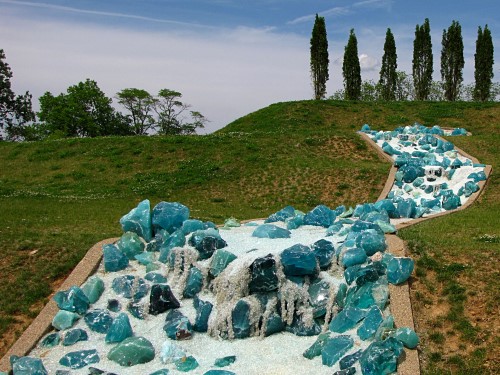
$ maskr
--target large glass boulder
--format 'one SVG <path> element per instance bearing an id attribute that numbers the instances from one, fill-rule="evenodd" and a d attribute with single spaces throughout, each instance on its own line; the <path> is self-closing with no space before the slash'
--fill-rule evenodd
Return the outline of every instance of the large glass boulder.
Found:
<path id="1" fill-rule="evenodd" d="M 378 328 L 382 322 L 383 318 L 381 310 L 376 306 L 372 306 L 368 312 L 366 316 L 361 325 L 357 328 L 357 333 L 361 340 L 367 340 L 373 338 Z"/>
<path id="2" fill-rule="evenodd" d="M 295 216 L 295 209 L 291 206 L 287 206 L 272 215 L 270 215 L 265 221 L 265 223 L 270 223 L 280 221 L 284 222 L 287 219 Z"/>
<path id="3" fill-rule="evenodd" d="M 272 335 L 272 334 L 282 332 L 285 328 L 285 323 L 282 318 L 277 312 L 270 314 L 266 322 L 265 327 L 264 336 L 266 337 Z"/>
<path id="4" fill-rule="evenodd" d="M 335 337 L 331 337 L 326 340 L 321 352 L 323 365 L 332 366 L 345 354 L 346 354 L 348 350 L 352 348 L 354 341 L 351 336 L 345 335 L 340 335 Z"/>
<path id="5" fill-rule="evenodd" d="M 81 314 L 85 313 L 89 307 L 90 303 L 88 298 L 85 294 L 80 288 L 76 286 L 72 286 L 66 291 L 61 291 L 57 292 L 53 298 L 56 303 L 60 309 Z"/>
<path id="6" fill-rule="evenodd" d="M 136 208 L 132 209 L 129 213 L 125 215 L 120 219 L 120 223 L 124 232 L 133 232 L 143 238 L 146 242 L 150 242 L 152 239 L 152 227 L 150 207 L 150 200 L 145 200 L 140 202 Z"/>
<path id="7" fill-rule="evenodd" d="M 402 327 L 397 329 L 393 335 L 396 339 L 403 343 L 404 346 L 410 349 L 414 349 L 417 347 L 419 343 L 419 339 L 415 331 L 410 328 L 406 327 Z"/>
<path id="8" fill-rule="evenodd" d="M 327 228 L 333 224 L 336 218 L 336 214 L 334 210 L 331 209 L 324 205 L 318 205 L 312 210 L 307 213 L 304 218 L 304 224 L 307 225 L 321 226 Z"/>
<path id="9" fill-rule="evenodd" d="M 90 364 L 97 363 L 101 360 L 100 359 L 96 349 L 89 350 L 84 350 L 72 352 L 66 354 L 60 359 L 59 364 L 72 369 L 79 369 L 84 367 Z"/>
<path id="10" fill-rule="evenodd" d="M 281 261 L 285 275 L 290 276 L 300 276 L 317 275 L 318 271 L 318 261 L 313 251 L 307 246 L 299 244 L 296 244 L 291 247 L 284 250 L 281 254 Z"/>
<path id="11" fill-rule="evenodd" d="M 167 311 L 165 318 L 165 323 L 162 329 L 166 332 L 167 337 L 173 340 L 182 340 L 191 339 L 193 330 L 192 325 L 187 317 L 181 313 L 178 309 L 171 309 Z"/>
<path id="12" fill-rule="evenodd" d="M 309 299 L 310 304 L 313 309 L 313 317 L 317 318 L 325 315 L 329 298 L 330 292 L 330 285 L 327 281 L 317 278 L 311 283 L 308 289 Z"/>
<path id="13" fill-rule="evenodd" d="M 451 193 L 446 194 L 443 198 L 442 205 L 443 209 L 448 210 L 453 210 L 457 208 L 462 205 L 461 204 L 460 197 L 451 192 Z"/>
<path id="14" fill-rule="evenodd" d="M 358 308 L 356 307 L 348 306 L 335 316 L 330 323 L 329 327 L 330 331 L 338 333 L 343 333 L 353 328 L 362 320 L 366 317 L 368 310 Z"/>
<path id="15" fill-rule="evenodd" d="M 404 199 L 398 202 L 397 204 L 397 208 L 396 212 L 398 216 L 398 217 L 405 218 L 414 218 L 416 213 L 416 203 L 413 199 L 409 198 L 410 199 Z"/>
<path id="16" fill-rule="evenodd" d="M 116 245 L 121 252 L 127 256 L 129 260 L 133 260 L 135 256 L 142 253 L 145 248 L 145 244 L 141 240 L 139 236 L 134 232 L 125 232 L 120 238 L 117 242 Z"/>
<path id="17" fill-rule="evenodd" d="M 332 259 L 335 253 L 335 249 L 333 244 L 329 241 L 322 239 L 316 241 L 312 246 L 312 250 L 314 254 L 318 260 L 320 268 L 325 269 L 329 267 L 332 261 Z"/>
<path id="18" fill-rule="evenodd" d="M 193 219 L 188 219 L 184 221 L 182 225 L 181 230 L 184 235 L 187 235 L 198 230 L 201 230 L 206 229 L 204 224 L 201 220 Z"/>
<path id="19" fill-rule="evenodd" d="M 380 278 L 375 282 L 367 282 L 361 286 L 357 285 L 350 288 L 347 293 L 345 302 L 347 306 L 351 306 L 364 309 L 370 308 L 371 306 L 376 305 L 382 310 L 385 308 L 389 295 L 389 291 L 387 282 L 384 278 Z"/>
<path id="20" fill-rule="evenodd" d="M 355 248 L 350 248 L 348 249 L 342 254 L 341 259 L 341 264 L 346 268 L 357 264 L 361 264 L 365 263 L 367 259 L 367 255 L 366 253 L 362 248 L 354 247 Z"/>
<path id="21" fill-rule="evenodd" d="M 287 229 L 290 230 L 296 229 L 303 225 L 304 225 L 304 220 L 305 214 L 301 212 L 296 212 L 294 216 L 292 217 L 287 218 L 285 221 Z"/>
<path id="22" fill-rule="evenodd" d="M 209 229 L 196 231 L 192 233 L 191 237 L 189 239 L 188 243 L 196 249 L 199 253 L 199 259 L 202 260 L 210 258 L 217 249 L 223 248 L 227 246 L 227 244 L 221 237 L 219 232 L 216 229 L 210 228 Z"/>
<path id="23" fill-rule="evenodd" d="M 175 296 L 172 291 L 169 285 L 165 284 L 155 284 L 151 287 L 150 298 L 149 313 L 153 315 L 157 315 L 162 313 L 170 309 L 180 308 L 180 304 Z"/>
<path id="24" fill-rule="evenodd" d="M 156 232 L 162 229 L 166 230 L 167 232 L 172 233 L 176 230 L 181 228 L 185 220 L 189 219 L 190 210 L 187 207 L 177 202 L 160 202 L 153 208 L 152 215 L 152 223 L 154 231 Z"/>
<path id="25" fill-rule="evenodd" d="M 288 230 L 277 226 L 272 224 L 264 224 L 257 227 L 252 234 L 252 237 L 263 238 L 275 239 L 280 238 L 290 238 L 291 232 Z"/>
<path id="26" fill-rule="evenodd" d="M 387 267 L 387 279 L 389 283 L 395 284 L 399 284 L 405 282 L 410 276 L 413 271 L 414 267 L 414 262 L 412 258 L 406 257 L 394 257 L 388 262 Z"/>
<path id="27" fill-rule="evenodd" d="M 398 340 L 392 337 L 390 337 L 383 341 L 376 341 L 370 344 L 368 348 L 364 351 L 359 360 L 361 368 L 363 374 L 389 374 L 395 372 L 397 368 L 397 360 L 404 351 L 403 346 Z"/>
<path id="28" fill-rule="evenodd" d="M 362 248 L 365 252 L 367 256 L 371 256 L 377 252 L 384 252 L 387 246 L 386 244 L 384 235 L 378 232 L 373 229 L 368 229 L 363 231 L 356 241 L 357 246 Z"/>
<path id="29" fill-rule="evenodd" d="M 155 350 L 151 342 L 145 338 L 140 336 L 138 337 L 131 337 L 127 338 L 118 344 L 109 351 L 107 358 L 123 366 L 127 366 L 128 367 L 149 362 L 153 360 L 155 356 Z"/>
<path id="30" fill-rule="evenodd" d="M 103 247 L 103 259 L 104 267 L 106 272 L 114 272 L 122 270 L 126 268 L 129 264 L 129 260 L 127 256 L 118 249 L 115 245 L 110 244 Z"/>
<path id="31" fill-rule="evenodd" d="M 272 254 L 268 254 L 267 256 L 258 258 L 254 260 L 250 266 L 250 270 L 251 278 L 249 284 L 249 289 L 250 293 L 270 292 L 278 289 L 279 283 L 276 268 L 276 262 Z"/>

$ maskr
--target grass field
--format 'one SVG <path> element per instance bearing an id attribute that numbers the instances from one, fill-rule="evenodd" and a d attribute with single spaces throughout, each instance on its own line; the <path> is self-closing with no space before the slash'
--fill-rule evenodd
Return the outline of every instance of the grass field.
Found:
<path id="1" fill-rule="evenodd" d="M 264 217 L 288 204 L 305 211 L 320 203 L 333 207 L 374 201 L 384 185 L 390 166 L 362 141 L 356 133 L 365 122 L 377 129 L 393 129 L 396 125 L 418 123 L 465 128 L 473 133 L 473 137 L 449 138 L 458 146 L 494 168 L 486 192 L 477 204 L 468 210 L 402 230 L 399 235 L 407 241 L 418 265 L 410 285 L 418 332 L 421 337 L 421 359 L 426 374 L 475 374 L 494 373 L 500 371 L 498 331 L 499 305 L 498 258 L 500 247 L 500 204 L 499 181 L 496 171 L 500 166 L 500 105 L 465 103 L 370 103 L 327 101 L 302 101 L 275 104 L 239 119 L 212 135 L 179 137 L 115 137 L 95 139 L 73 139 L 22 144 L 0 143 L 0 270 L 3 281 L 0 285 L 0 354 L 4 353 L 47 301 L 49 296 L 94 243 L 102 239 L 121 235 L 118 220 L 141 200 L 148 198 L 154 204 L 162 200 L 181 202 L 191 208 L 191 216 L 220 223 L 231 216 L 241 219 Z"/>

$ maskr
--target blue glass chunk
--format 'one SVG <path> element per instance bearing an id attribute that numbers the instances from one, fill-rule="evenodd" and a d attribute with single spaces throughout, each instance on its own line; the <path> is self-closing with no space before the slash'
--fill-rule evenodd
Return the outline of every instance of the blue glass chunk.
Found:
<path id="1" fill-rule="evenodd" d="M 146 296 L 149 291 L 149 284 L 143 279 L 139 277 L 135 277 L 132 275 L 124 275 L 115 278 L 112 282 L 112 288 L 115 293 L 126 298 L 133 298 L 134 300 L 138 300 Z"/>
<path id="2" fill-rule="evenodd" d="M 316 275 L 318 272 L 318 262 L 315 255 L 309 247 L 300 244 L 296 244 L 291 247 L 284 250 L 281 254 L 281 261 L 285 275 L 290 276 L 297 276 Z"/>
<path id="3" fill-rule="evenodd" d="M 92 276 L 84 283 L 81 289 L 88 299 L 90 304 L 97 302 L 104 291 L 105 288 L 103 280 L 96 276 Z"/>
<path id="4" fill-rule="evenodd" d="M 272 335 L 272 334 L 282 332 L 285 328 L 285 324 L 283 320 L 280 315 L 276 313 L 272 313 L 268 318 L 266 323 L 264 335 L 266 337 Z"/>
<path id="5" fill-rule="evenodd" d="M 60 336 L 59 332 L 55 332 L 49 334 L 43 338 L 40 345 L 45 348 L 51 348 L 56 346 L 60 343 L 61 339 L 61 334 Z"/>
<path id="6" fill-rule="evenodd" d="M 286 219 L 285 221 L 287 229 L 290 230 L 296 229 L 303 225 L 304 225 L 304 220 L 305 214 L 304 214 L 300 212 L 296 212 L 294 216 Z"/>
<path id="7" fill-rule="evenodd" d="M 232 325 L 235 338 L 245 338 L 250 336 L 250 328 L 251 330 L 250 321 L 250 304 L 245 301 L 240 299 L 236 304 L 231 313 L 232 317 Z"/>
<path id="8" fill-rule="evenodd" d="M 395 338 L 390 337 L 383 341 L 376 341 L 370 344 L 368 348 L 364 351 L 359 360 L 362 372 L 365 374 L 388 374 L 396 371 L 397 367 L 397 361 L 399 357 L 403 352 L 403 345 Z"/>
<path id="9" fill-rule="evenodd" d="M 345 251 L 342 256 L 341 258 L 341 262 L 344 267 L 349 267 L 358 264 L 362 264 L 367 261 L 367 256 L 366 252 L 362 249 L 357 247 L 353 248 L 351 248 Z"/>
<path id="10" fill-rule="evenodd" d="M 192 298 L 198 293 L 202 290 L 204 277 L 201 271 L 196 267 L 192 267 L 189 272 L 185 288 L 184 287 L 183 296 L 185 298 Z"/>
<path id="11" fill-rule="evenodd" d="M 226 356 L 221 358 L 217 358 L 215 361 L 214 366 L 221 368 L 221 367 L 225 367 L 230 365 L 236 361 L 236 356 L 232 355 L 233 356 Z"/>
<path id="12" fill-rule="evenodd" d="M 361 340 L 367 340 L 372 338 L 375 334 L 378 328 L 383 320 L 382 313 L 377 306 L 372 306 L 368 312 L 362 324 L 357 328 L 357 333 Z"/>
<path id="13" fill-rule="evenodd" d="M 263 238 L 275 239 L 280 238 L 290 238 L 290 231 L 272 224 L 264 224 L 257 227 L 252 234 L 252 237 Z"/>
<path id="14" fill-rule="evenodd" d="M 104 267 L 106 272 L 114 272 L 119 271 L 124 269 L 128 266 L 129 262 L 128 257 L 124 254 L 114 245 L 110 244 L 103 247 L 103 257 Z"/>
<path id="15" fill-rule="evenodd" d="M 187 235 L 198 230 L 201 230 L 206 229 L 204 224 L 202 221 L 195 219 L 188 219 L 184 221 L 182 225 L 181 230 L 184 235 Z"/>
<path id="16" fill-rule="evenodd" d="M 396 210 L 398 217 L 405 218 L 413 218 L 415 217 L 416 209 L 416 202 L 412 199 L 406 199 L 399 201 L 397 204 L 397 210 Z"/>
<path id="17" fill-rule="evenodd" d="M 127 256 L 129 260 L 133 260 L 135 256 L 142 253 L 145 248 L 145 244 L 141 240 L 138 234 L 134 232 L 125 232 L 120 238 L 117 242 L 116 245 L 121 252 Z"/>
<path id="18" fill-rule="evenodd" d="M 151 375 L 169 375 L 169 370 L 167 369 L 159 369 L 161 370 L 153 371 L 155 372 L 148 374 Z"/>
<path id="19" fill-rule="evenodd" d="M 130 337 L 123 340 L 109 351 L 107 358 L 123 366 L 133 366 L 139 364 L 147 363 L 153 360 L 155 356 L 155 350 L 151 342 L 145 338 L 140 336 L 138 337 Z"/>
<path id="20" fill-rule="evenodd" d="M 324 239 L 317 240 L 312 246 L 312 250 L 314 254 L 318 260 L 320 268 L 323 269 L 327 268 L 331 264 L 333 256 L 335 253 L 335 248 L 331 242 Z"/>
<path id="21" fill-rule="evenodd" d="M 154 231 L 156 232 L 163 229 L 170 233 L 174 232 L 176 230 L 181 228 L 185 220 L 189 219 L 190 210 L 187 207 L 177 202 L 160 202 L 153 208 L 152 215 L 152 223 Z"/>
<path id="22" fill-rule="evenodd" d="M 366 255 L 370 256 L 380 251 L 381 252 L 385 251 L 387 246 L 386 244 L 384 235 L 378 232 L 373 229 L 369 229 L 362 231 L 360 236 L 356 240 L 356 245 L 361 248 L 365 251 Z"/>
<path id="23" fill-rule="evenodd" d="M 210 228 L 208 229 L 194 232 L 189 239 L 188 243 L 196 249 L 199 253 L 199 259 L 202 260 L 207 259 L 211 257 L 215 250 L 226 247 L 227 243 L 222 239 L 219 233 L 216 229 Z"/>
<path id="24" fill-rule="evenodd" d="M 221 273 L 222 273 L 227 266 L 233 261 L 237 258 L 234 254 L 230 252 L 223 249 L 216 250 L 211 258 L 209 273 L 214 277 L 217 277 Z"/>
<path id="25" fill-rule="evenodd" d="M 133 332 L 127 313 L 120 313 L 113 321 L 106 335 L 105 340 L 106 343 L 115 343 L 120 342 L 129 337 L 133 336 Z"/>
<path id="26" fill-rule="evenodd" d="M 207 332 L 208 328 L 208 321 L 213 308 L 213 304 L 208 301 L 204 301 L 200 300 L 196 295 L 193 300 L 193 303 L 196 310 L 196 315 L 195 322 L 193 326 L 193 330 L 197 332 Z"/>
<path id="27" fill-rule="evenodd" d="M 231 371 L 225 370 L 211 369 L 204 373 L 203 375 L 236 375 L 236 373 Z"/>
<path id="28" fill-rule="evenodd" d="M 127 311 L 134 317 L 140 320 L 144 320 L 146 316 L 147 307 L 145 303 L 136 302 L 132 300 L 127 306 Z"/>
<path id="29" fill-rule="evenodd" d="M 160 249 L 160 254 L 158 260 L 163 263 L 167 262 L 170 252 L 174 247 L 182 247 L 186 244 L 186 240 L 185 235 L 182 230 L 178 230 L 169 235 L 169 236 L 163 243 Z"/>
<path id="30" fill-rule="evenodd" d="M 390 283 L 395 284 L 399 284 L 406 281 L 410 276 L 413 271 L 414 267 L 414 263 L 413 259 L 406 257 L 394 257 L 388 262 L 387 267 L 387 278 Z"/>
<path id="31" fill-rule="evenodd" d="M 311 283 L 308 289 L 309 301 L 313 309 L 313 317 L 317 318 L 325 315 L 330 293 L 330 284 L 323 280 L 318 278 Z"/>
<path id="32" fill-rule="evenodd" d="M 57 292 L 53 298 L 56 303 L 60 309 L 80 314 L 84 314 L 87 310 L 90 304 L 89 300 L 85 294 L 80 288 L 76 286 L 72 286 L 66 291 L 61 291 Z"/>
<path id="33" fill-rule="evenodd" d="M 88 327 L 92 330 L 99 333 L 107 333 L 113 321 L 112 317 L 107 310 L 96 309 L 91 311 L 84 315 L 84 320 Z"/>
<path id="34" fill-rule="evenodd" d="M 20 357 L 13 355 L 10 357 L 10 361 L 12 368 L 14 374 L 25 375 L 49 375 L 43 364 L 42 360 L 37 358 L 26 356 Z"/>
<path id="35" fill-rule="evenodd" d="M 354 307 L 348 306 L 335 316 L 330 323 L 329 327 L 330 331 L 339 333 L 343 333 L 350 329 L 354 328 L 362 319 L 364 319 L 368 311 Z"/>
<path id="36" fill-rule="evenodd" d="M 165 283 L 167 282 L 167 278 L 161 274 L 156 272 L 148 272 L 144 277 L 144 279 L 152 282 L 153 283 Z"/>
<path id="37" fill-rule="evenodd" d="M 137 234 L 145 240 L 146 242 L 150 242 L 152 239 L 152 226 L 150 208 L 150 204 L 149 200 L 145 200 L 140 202 L 136 208 L 132 209 L 129 213 L 125 215 L 120 219 L 120 223 L 124 232 L 133 232 Z"/>
<path id="38" fill-rule="evenodd" d="M 313 323 L 304 321 L 302 314 L 301 316 L 294 315 L 293 320 L 291 324 L 286 326 L 285 329 L 288 332 L 290 332 L 297 336 L 315 336 L 321 333 L 321 325 L 315 320 L 311 321 Z"/>
<path id="39" fill-rule="evenodd" d="M 267 256 L 255 259 L 250 267 L 251 278 L 249 284 L 249 291 L 252 293 L 266 292 L 270 292 L 278 289 L 279 283 L 276 268 L 276 262 L 274 258 L 270 253 Z"/>
<path id="40" fill-rule="evenodd" d="M 273 222 L 282 221 L 284 222 L 287 218 L 291 218 L 295 216 L 295 209 L 291 206 L 287 206 L 272 215 L 270 215 L 265 221 L 265 223 L 269 223 Z"/>
<path id="41" fill-rule="evenodd" d="M 166 340 L 163 344 L 160 351 L 160 359 L 162 363 L 167 364 L 175 362 L 175 361 L 186 357 L 186 353 L 181 347 L 171 340 Z"/>
<path id="42" fill-rule="evenodd" d="M 76 313 L 71 312 L 63 310 L 59 310 L 57 314 L 55 316 L 52 321 L 52 326 L 57 329 L 59 330 L 63 330 L 67 329 L 71 327 L 75 324 L 76 321 L 80 319 L 80 315 Z"/>
<path id="43" fill-rule="evenodd" d="M 188 372 L 197 368 L 199 365 L 197 361 L 194 357 L 190 356 L 188 356 L 175 361 L 174 363 L 178 371 L 184 372 Z"/>
<path id="44" fill-rule="evenodd" d="M 341 336 L 332 337 L 327 339 L 323 347 L 321 352 L 323 365 L 332 366 L 350 349 L 351 349 L 354 343 L 353 339 L 347 335 L 339 335 Z"/>
<path id="45" fill-rule="evenodd" d="M 143 253 L 135 255 L 134 259 L 138 261 L 137 262 L 145 266 L 155 261 L 155 253 L 153 252 L 143 252 Z"/>
<path id="46" fill-rule="evenodd" d="M 321 352 L 326 342 L 330 337 L 331 333 L 330 332 L 327 332 L 319 334 L 316 340 L 303 354 L 304 357 L 308 359 L 312 359 L 316 357 L 321 355 Z"/>
<path id="47" fill-rule="evenodd" d="M 121 306 L 120 302 L 116 299 L 108 299 L 107 306 L 108 311 L 117 312 L 121 310 Z"/>
<path id="48" fill-rule="evenodd" d="M 167 311 L 163 328 L 169 338 L 173 340 L 183 340 L 191 338 L 193 329 L 191 324 L 188 318 L 182 314 L 179 310 L 175 309 L 171 309 Z"/>
<path id="49" fill-rule="evenodd" d="M 327 228 L 333 224 L 336 218 L 336 212 L 324 205 L 318 205 L 312 210 L 307 213 L 304 218 L 304 224 L 307 225 L 321 226 Z"/>
<path id="50" fill-rule="evenodd" d="M 165 284 L 155 284 L 151 287 L 150 298 L 149 313 L 152 315 L 157 315 L 162 313 L 170 309 L 175 309 L 180 307 L 180 304 L 175 296 L 172 291 L 169 285 Z"/>
<path id="51" fill-rule="evenodd" d="M 86 331 L 82 329 L 76 328 L 78 329 L 73 329 L 66 332 L 63 339 L 62 344 L 65 346 L 70 346 L 80 341 L 87 341 L 88 339 L 88 335 Z"/>
<path id="52" fill-rule="evenodd" d="M 360 349 L 352 354 L 346 356 L 339 360 L 339 366 L 341 370 L 347 369 L 354 365 L 357 362 L 361 356 L 363 352 L 364 351 Z"/>
<path id="53" fill-rule="evenodd" d="M 59 364 L 72 369 L 79 369 L 84 367 L 90 364 L 97 363 L 100 361 L 99 354 L 98 356 L 97 350 L 93 349 L 91 350 L 86 350 L 71 352 L 66 354 L 59 360 Z"/>
<path id="54" fill-rule="evenodd" d="M 406 327 L 397 328 L 394 334 L 393 337 L 402 342 L 404 346 L 410 349 L 414 349 L 418 346 L 419 342 L 419 339 L 415 331 L 410 328 Z"/>

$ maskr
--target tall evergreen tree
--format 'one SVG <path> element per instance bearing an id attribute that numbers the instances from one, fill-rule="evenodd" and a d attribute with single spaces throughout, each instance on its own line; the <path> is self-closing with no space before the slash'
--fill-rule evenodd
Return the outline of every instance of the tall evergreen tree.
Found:
<path id="1" fill-rule="evenodd" d="M 463 76 L 462 72 L 464 65 L 463 49 L 464 49 L 460 24 L 456 21 L 452 21 L 452 23 L 448 30 L 443 30 L 441 60 L 441 75 L 444 88 L 444 95 L 446 100 L 455 101 L 459 96 L 460 86 L 463 80 Z"/>
<path id="2" fill-rule="evenodd" d="M 397 71 L 397 58 L 395 40 L 390 28 L 388 28 L 386 34 L 384 46 L 384 54 L 382 58 L 382 64 L 380 72 L 380 77 L 379 84 L 381 88 L 381 96 L 383 100 L 396 100 Z"/>
<path id="3" fill-rule="evenodd" d="M 490 92 L 492 84 L 492 80 L 494 75 L 493 71 L 494 59 L 494 50 L 491 33 L 486 24 L 484 31 L 479 26 L 478 31 L 478 35 L 476 43 L 475 64 L 475 85 L 473 94 L 474 100 L 481 101 L 487 101 L 490 97 Z"/>
<path id="4" fill-rule="evenodd" d="M 314 99 L 319 100 L 326 96 L 326 83 L 329 78 L 328 64 L 329 66 L 328 44 L 325 21 L 324 17 L 320 17 L 316 14 L 315 22 L 313 27 L 312 34 L 310 41 L 310 66 L 312 83 L 314 90 Z"/>
<path id="5" fill-rule="evenodd" d="M 345 98 L 348 100 L 359 100 L 361 93 L 361 72 L 359 59 L 358 55 L 357 40 L 353 29 L 351 29 L 349 38 L 345 50 L 343 62 L 343 72 L 345 92 Z"/>
<path id="6" fill-rule="evenodd" d="M 429 95 L 432 82 L 433 66 L 433 62 L 432 45 L 430 31 L 429 19 L 426 18 L 424 24 L 420 26 L 416 25 L 413 55 L 413 77 L 415 89 L 416 100 L 427 100 Z"/>

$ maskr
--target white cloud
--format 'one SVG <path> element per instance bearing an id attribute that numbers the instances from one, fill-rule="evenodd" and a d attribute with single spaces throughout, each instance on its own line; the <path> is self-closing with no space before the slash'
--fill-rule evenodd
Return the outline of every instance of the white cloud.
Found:
<path id="1" fill-rule="evenodd" d="M 392 6 L 393 0 L 363 0 L 365 1 L 360 1 L 353 4 L 353 7 L 357 7 L 362 8 L 360 7 L 371 8 L 383 8 L 389 10 L 390 10 Z"/>
<path id="2" fill-rule="evenodd" d="M 375 58 L 364 53 L 363 53 L 359 55 L 359 59 L 360 65 L 362 71 L 376 71 L 379 65 L 379 61 Z"/>
<path id="3" fill-rule="evenodd" d="M 347 7 L 333 7 L 335 8 L 331 8 L 324 11 L 318 12 L 318 15 L 324 17 L 331 17 L 345 15 L 350 13 L 349 8 Z M 296 24 L 313 21 L 315 18 L 315 14 L 310 14 L 308 15 L 302 16 L 294 19 L 294 20 L 287 22 L 287 23 L 291 25 Z"/>

